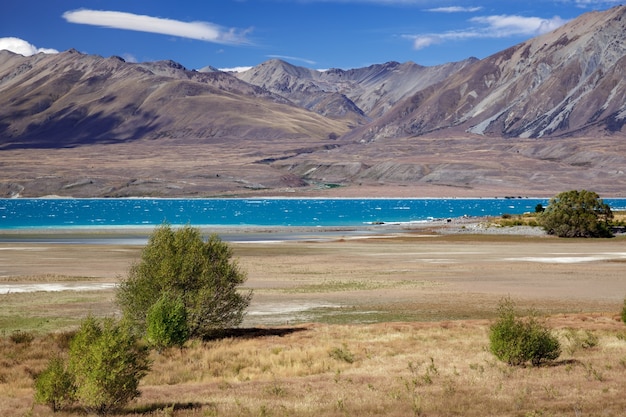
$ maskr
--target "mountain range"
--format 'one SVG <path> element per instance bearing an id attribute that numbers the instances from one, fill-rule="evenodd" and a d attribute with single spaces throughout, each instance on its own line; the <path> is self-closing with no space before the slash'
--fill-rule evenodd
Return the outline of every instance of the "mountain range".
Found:
<path id="1" fill-rule="evenodd" d="M 626 6 L 618 6 L 603 12 L 587 13 L 552 32 L 526 41 L 483 59 L 474 58 L 427 68 L 411 62 L 389 62 L 356 69 L 311 70 L 279 60 L 270 60 L 243 72 L 229 73 L 207 67 L 196 72 L 171 61 L 129 63 L 118 57 L 104 58 L 71 50 L 53 55 L 39 54 L 28 57 L 0 50 L 0 191 L 5 197 L 50 195 L 95 196 L 223 196 L 295 193 L 312 195 L 475 196 L 518 194 L 541 196 L 572 188 L 585 188 L 613 196 L 626 195 L 626 135 Z"/>

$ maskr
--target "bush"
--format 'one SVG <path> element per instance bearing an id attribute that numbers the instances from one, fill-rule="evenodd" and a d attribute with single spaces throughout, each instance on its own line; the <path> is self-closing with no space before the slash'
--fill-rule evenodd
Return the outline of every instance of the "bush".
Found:
<path id="1" fill-rule="evenodd" d="M 34 339 L 34 335 L 32 334 L 33 333 L 16 330 L 18 331 L 14 331 L 10 336 L 10 339 L 13 343 L 18 344 L 30 345 L 31 343 Z"/>
<path id="2" fill-rule="evenodd" d="M 609 206 L 602 201 L 596 193 L 584 190 L 580 191 L 573 190 L 561 193 L 551 199 L 549 205 L 539 217 L 539 222 L 548 234 L 553 234 L 562 237 L 611 237 L 612 235 L 608 222 L 613 218 L 613 214 Z"/>
<path id="3" fill-rule="evenodd" d="M 509 299 L 505 299 L 499 304 L 498 313 L 499 317 L 490 327 L 489 337 L 490 343 L 490 351 L 499 359 L 513 366 L 520 366 L 530 361 L 533 366 L 538 366 L 544 361 L 556 360 L 560 355 L 561 351 L 559 340 L 532 314 L 524 319 L 518 318 L 513 302 Z"/>
<path id="4" fill-rule="evenodd" d="M 168 225 L 162 225 L 154 231 L 142 253 L 141 260 L 130 268 L 128 278 L 120 283 L 117 293 L 117 301 L 125 316 L 139 333 L 145 333 L 147 324 L 147 315 L 154 303 L 166 293 L 181 300 L 185 308 L 190 337 L 202 337 L 222 329 L 240 324 L 251 299 L 252 292 L 240 293 L 237 288 L 246 281 L 246 276 L 232 259 L 232 251 L 228 245 L 221 241 L 217 235 L 211 235 L 207 242 L 203 240 L 198 229 L 186 226 L 175 231 Z"/>
<path id="5" fill-rule="evenodd" d="M 76 389 L 73 376 L 66 369 L 65 362 L 59 357 L 51 359 L 47 367 L 42 373 L 38 375 L 35 381 L 35 402 L 50 406 L 55 413 L 64 407 L 71 405 L 74 402 Z"/>
<path id="6" fill-rule="evenodd" d="M 626 297 L 624 300 L 624 304 L 621 313 L 621 319 L 626 325 Z"/>
<path id="7" fill-rule="evenodd" d="M 171 294 L 167 293 L 162 295 L 160 299 L 152 305 L 147 314 L 147 321 L 146 338 L 149 344 L 160 351 L 165 348 L 175 346 L 182 347 L 188 338 L 187 316 L 185 307 L 182 301 L 179 297 L 173 297 Z"/>
<path id="8" fill-rule="evenodd" d="M 127 327 L 110 319 L 105 319 L 101 326 L 94 318 L 90 317 L 84 320 L 79 331 L 73 339 L 70 345 L 69 360 L 69 371 L 72 375 L 76 385 L 75 396 L 80 405 L 89 412 L 105 415 L 111 411 L 121 407 L 131 400 L 139 396 L 138 385 L 140 381 L 146 374 L 150 366 L 148 349 L 140 344 Z"/>

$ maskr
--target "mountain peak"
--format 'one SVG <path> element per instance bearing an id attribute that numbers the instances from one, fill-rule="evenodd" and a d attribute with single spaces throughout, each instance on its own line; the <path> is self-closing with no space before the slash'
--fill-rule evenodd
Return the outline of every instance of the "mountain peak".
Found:
<path id="1" fill-rule="evenodd" d="M 482 60 L 469 60 L 463 69 L 430 88 L 421 90 L 396 107 L 389 114 L 350 134 L 355 139 L 369 141 L 387 137 L 401 137 L 427 134 L 445 129 L 489 136 L 529 138 L 567 136 L 596 132 L 610 134 L 621 131 L 626 120 L 626 84 L 623 78 L 623 69 L 626 65 L 626 7 L 620 5 L 605 12 L 587 13 L 555 30 L 504 50 Z"/>

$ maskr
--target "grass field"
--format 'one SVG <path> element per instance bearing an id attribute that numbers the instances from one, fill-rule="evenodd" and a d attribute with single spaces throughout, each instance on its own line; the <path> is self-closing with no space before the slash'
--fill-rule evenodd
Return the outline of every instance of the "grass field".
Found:
<path id="1" fill-rule="evenodd" d="M 342 238 L 330 241 L 233 244 L 235 254 L 255 295 L 243 326 L 221 339 L 189 342 L 184 349 L 153 353 L 153 370 L 142 380 L 140 397 L 119 415 L 178 416 L 623 416 L 626 410 L 626 326 L 618 319 L 626 291 L 624 238 L 597 240 L 565 240 L 543 237 L 484 235 L 438 235 L 423 230 L 415 233 L 366 239 Z M 33 377 L 45 367 L 49 358 L 65 349 L 70 333 L 85 315 L 114 316 L 114 290 L 13 293 L 0 295 L 0 416 L 52 416 L 52 410 L 33 403 Z M 0 284 L 90 283 L 95 285 L 116 282 L 140 254 L 140 246 L 20 244 L 0 244 Z M 497 361 L 488 351 L 488 328 L 500 298 L 509 296 L 522 308 L 534 308 L 547 317 L 547 322 L 562 342 L 563 354 L 552 366 L 513 368 Z M 73 410 L 55 415 L 77 415 L 82 410 Z"/>

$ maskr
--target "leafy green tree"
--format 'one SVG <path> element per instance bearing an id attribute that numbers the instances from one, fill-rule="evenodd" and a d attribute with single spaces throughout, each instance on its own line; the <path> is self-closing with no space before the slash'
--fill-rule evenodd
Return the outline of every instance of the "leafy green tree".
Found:
<path id="1" fill-rule="evenodd" d="M 611 237 L 612 235 L 608 222 L 613 218 L 613 214 L 609 206 L 603 202 L 595 192 L 573 190 L 561 193 L 551 199 L 549 205 L 539 217 L 539 223 L 548 233 L 563 237 Z"/>
<path id="2" fill-rule="evenodd" d="M 50 406 L 55 413 L 63 408 L 72 404 L 75 400 L 75 396 L 76 388 L 73 375 L 67 371 L 65 363 L 63 359 L 59 357 L 55 357 L 49 361 L 47 368 L 40 374 L 37 377 L 35 381 L 35 402 Z"/>
<path id="3" fill-rule="evenodd" d="M 547 327 L 532 314 L 524 319 L 518 317 L 513 302 L 507 298 L 500 303 L 498 310 L 498 319 L 491 325 L 489 330 L 490 350 L 497 358 L 513 366 L 520 366 L 529 361 L 536 367 L 543 362 L 557 359 L 561 352 L 560 344 L 557 338 L 553 336 Z"/>
<path id="4" fill-rule="evenodd" d="M 203 239 L 198 229 L 187 226 L 174 230 L 168 225 L 163 225 L 155 229 L 142 253 L 141 260 L 130 268 L 128 277 L 120 285 L 117 292 L 117 301 L 126 317 L 140 333 L 146 332 L 147 316 L 153 304 L 166 293 L 181 300 L 185 307 L 190 337 L 202 337 L 222 329 L 240 324 L 251 299 L 252 291 L 243 292 L 238 289 L 246 281 L 246 276 L 232 258 L 232 249 L 215 234 L 211 235 L 207 241 Z"/>
<path id="5" fill-rule="evenodd" d="M 182 347 L 188 338 L 189 334 L 187 323 L 187 315 L 185 307 L 180 297 L 173 297 L 170 293 L 165 293 L 149 309 L 147 315 L 147 323 L 146 338 L 149 344 L 160 351 L 165 348 L 175 346 Z"/>
<path id="6" fill-rule="evenodd" d="M 89 412 L 104 415 L 123 406 L 131 400 L 140 395 L 138 384 L 150 369 L 149 350 L 137 340 L 128 327 L 111 319 L 104 319 L 102 325 L 92 317 L 88 317 L 82 323 L 80 329 L 70 343 L 69 362 L 69 371 L 73 376 L 76 388 L 75 395 L 79 404 Z"/>

